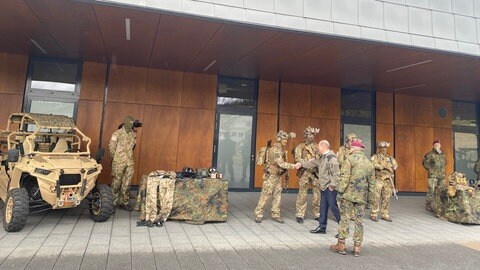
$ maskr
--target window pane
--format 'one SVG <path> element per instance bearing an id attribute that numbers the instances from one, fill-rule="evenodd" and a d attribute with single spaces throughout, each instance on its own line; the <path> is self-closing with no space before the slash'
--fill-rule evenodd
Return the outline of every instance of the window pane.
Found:
<path id="1" fill-rule="evenodd" d="M 371 119 L 372 117 L 372 94 L 368 92 L 363 92 L 347 90 L 342 90 L 341 104 L 342 110 L 342 117 L 354 118 Z"/>
<path id="2" fill-rule="evenodd" d="M 475 162 L 478 158 L 478 147 L 477 143 L 478 143 L 477 135 L 472 133 L 468 133 L 454 132 L 455 148 L 455 170 L 466 174 L 467 179 L 476 179 L 477 176 L 473 170 Z"/>
<path id="3" fill-rule="evenodd" d="M 31 104 L 30 111 L 32 113 L 41 113 L 46 114 L 63 115 L 73 117 L 74 109 L 74 103 L 63 102 L 47 101 L 37 100 L 33 100 Z"/>
<path id="4" fill-rule="evenodd" d="M 226 107 L 249 108 L 254 108 L 255 104 L 255 93 L 256 81 L 252 80 L 243 79 L 227 78 L 219 78 L 218 82 L 218 86 L 217 105 L 220 107 Z"/>
<path id="5" fill-rule="evenodd" d="M 38 60 L 33 63 L 32 67 L 31 82 L 31 88 L 34 89 L 57 91 L 74 92 L 77 80 L 77 65 L 69 63 L 42 61 Z"/>
<path id="6" fill-rule="evenodd" d="M 371 137 L 372 139 L 371 131 L 371 127 L 372 126 L 368 125 L 345 124 L 344 125 L 344 135 L 346 135 L 350 133 L 355 133 L 362 141 L 365 146 L 365 153 L 369 158 L 372 154 L 372 146 Z"/>
<path id="7" fill-rule="evenodd" d="M 229 180 L 229 188 L 248 188 L 250 183 L 251 145 L 253 118 L 252 116 L 238 115 L 220 114 L 218 150 L 217 161 L 217 169 L 222 173 L 224 178 Z"/>
<path id="8" fill-rule="evenodd" d="M 473 127 L 475 132 L 477 126 L 476 121 L 477 117 L 476 116 L 476 104 L 472 103 L 460 102 L 452 102 L 453 124 L 454 126 L 461 127 Z"/>

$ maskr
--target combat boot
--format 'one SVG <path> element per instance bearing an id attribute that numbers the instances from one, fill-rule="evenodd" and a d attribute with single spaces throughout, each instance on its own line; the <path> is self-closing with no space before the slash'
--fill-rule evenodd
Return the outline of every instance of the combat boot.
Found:
<path id="1" fill-rule="evenodd" d="M 297 223 L 301 224 L 305 223 L 304 222 L 303 218 L 299 217 L 296 218 Z"/>
<path id="2" fill-rule="evenodd" d="M 377 216 L 371 216 L 370 219 L 375 222 L 378 222 L 378 220 Z"/>
<path id="3" fill-rule="evenodd" d="M 427 203 L 426 206 L 426 210 L 432 212 L 433 212 L 433 207 L 432 209 L 431 203 Z"/>
<path id="4" fill-rule="evenodd" d="M 146 220 L 145 226 L 150 227 L 154 227 L 155 225 L 153 221 L 149 220 L 147 222 Z"/>
<path id="5" fill-rule="evenodd" d="M 284 220 L 279 217 L 277 218 L 273 218 L 271 219 L 281 224 L 285 223 L 284 222 Z"/>
<path id="6" fill-rule="evenodd" d="M 382 220 L 384 220 L 388 222 L 392 222 L 392 220 L 389 216 L 383 217 L 382 215 Z"/>
<path id="7" fill-rule="evenodd" d="M 146 221 L 144 220 L 139 220 L 141 221 L 137 221 L 136 225 L 137 227 L 146 226 Z"/>
<path id="8" fill-rule="evenodd" d="M 256 223 L 261 223 L 262 222 L 262 218 L 260 217 L 256 217 L 255 220 Z"/>
<path id="9" fill-rule="evenodd" d="M 353 253 L 355 257 L 359 257 L 360 255 L 360 248 L 361 244 L 359 243 L 354 243 L 354 251 Z"/>
<path id="10" fill-rule="evenodd" d="M 338 239 L 338 241 L 336 245 L 331 245 L 330 248 L 331 251 L 336 252 L 342 255 L 346 255 L 345 239 Z"/>

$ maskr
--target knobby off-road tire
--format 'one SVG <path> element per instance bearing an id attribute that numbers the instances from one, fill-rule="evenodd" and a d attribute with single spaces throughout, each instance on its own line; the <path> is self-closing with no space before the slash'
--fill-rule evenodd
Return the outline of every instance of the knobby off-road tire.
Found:
<path id="1" fill-rule="evenodd" d="M 24 188 L 16 188 L 10 190 L 7 195 L 5 206 L 3 210 L 3 226 L 6 231 L 11 232 L 17 232 L 24 228 L 26 224 L 29 212 L 29 198 L 27 190 Z"/>
<path id="2" fill-rule="evenodd" d="M 113 193 L 110 187 L 106 185 L 97 185 L 92 191 L 92 196 L 89 202 L 89 209 L 90 215 L 93 220 L 97 222 L 103 222 L 109 219 L 112 214 L 114 209 L 113 198 Z"/>

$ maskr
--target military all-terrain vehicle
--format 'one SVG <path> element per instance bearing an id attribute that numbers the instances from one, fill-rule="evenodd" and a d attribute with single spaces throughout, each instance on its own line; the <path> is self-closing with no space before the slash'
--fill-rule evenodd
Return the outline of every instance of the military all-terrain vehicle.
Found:
<path id="1" fill-rule="evenodd" d="M 3 225 L 5 230 L 10 232 L 19 231 L 26 225 L 27 215 L 53 209 L 61 209 L 77 207 L 86 198 L 92 220 L 100 222 L 105 221 L 111 216 L 113 210 L 113 199 L 112 190 L 106 185 L 96 185 L 96 180 L 102 169 L 97 160 L 91 157 L 90 147 L 91 139 L 82 133 L 76 126 L 72 118 L 65 116 L 28 113 L 15 113 L 10 115 L 7 130 L 0 130 L 0 199 L 4 202 L 3 217 Z"/>

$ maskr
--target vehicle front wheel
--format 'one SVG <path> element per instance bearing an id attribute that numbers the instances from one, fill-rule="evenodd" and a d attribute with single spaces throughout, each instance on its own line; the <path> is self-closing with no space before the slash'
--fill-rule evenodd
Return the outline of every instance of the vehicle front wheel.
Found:
<path id="1" fill-rule="evenodd" d="M 99 222 L 103 222 L 109 219 L 112 214 L 114 209 L 113 200 L 113 193 L 110 187 L 106 185 L 97 185 L 92 191 L 91 197 L 89 200 L 89 210 L 92 220 Z"/>
<path id="2" fill-rule="evenodd" d="M 19 231 L 25 227 L 28 216 L 29 210 L 29 199 L 27 190 L 24 188 L 16 188 L 12 189 L 8 192 L 3 213 L 3 226 L 6 231 L 11 232 L 15 232 Z"/>

